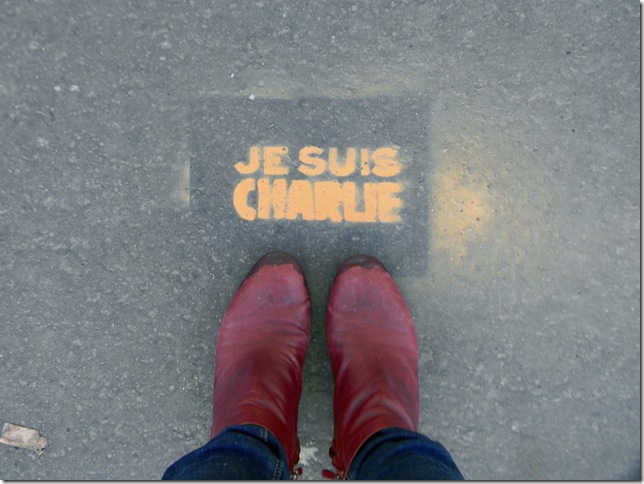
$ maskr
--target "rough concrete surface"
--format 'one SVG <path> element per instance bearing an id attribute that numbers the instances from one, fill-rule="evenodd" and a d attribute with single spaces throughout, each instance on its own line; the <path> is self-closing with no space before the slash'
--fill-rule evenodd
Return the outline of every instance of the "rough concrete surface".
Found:
<path id="1" fill-rule="evenodd" d="M 0 6 L 0 421 L 37 429 L 49 440 L 44 454 L 0 445 L 0 479 L 157 479 L 175 459 L 208 441 L 216 330 L 234 289 L 257 258 L 273 248 L 293 251 L 306 271 L 313 304 L 313 335 L 305 367 L 299 426 L 304 478 L 317 479 L 330 464 L 326 453 L 332 437 L 332 382 L 324 338 L 324 306 L 335 269 L 353 251 L 369 249 L 391 268 L 414 316 L 420 344 L 421 431 L 445 444 L 468 479 L 640 479 L 640 5 L 633 1 L 528 2 L 524 1 L 261 1 L 227 2 L 137 2 L 5 1 Z M 350 224 L 296 220 L 242 221 L 231 208 L 236 160 L 218 154 L 229 145 L 235 157 L 255 141 L 258 145 L 345 143 L 395 144 L 400 137 L 415 145 L 404 186 L 403 216 L 418 221 L 413 227 L 375 224 L 352 236 Z M 270 115 L 292 121 L 251 140 L 238 107 L 251 117 L 255 100 Z M 314 246 L 287 235 L 326 227 Z M 344 105 L 356 116 L 356 141 Z M 417 272 L 402 266 L 399 260 L 418 260 Z M 378 119 L 379 100 L 387 115 Z M 332 130 L 337 117 L 344 129 Z"/>

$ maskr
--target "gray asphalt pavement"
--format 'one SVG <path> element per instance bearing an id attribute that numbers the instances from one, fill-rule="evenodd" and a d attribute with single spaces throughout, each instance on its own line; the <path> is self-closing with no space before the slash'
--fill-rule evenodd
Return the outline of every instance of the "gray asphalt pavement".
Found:
<path id="1" fill-rule="evenodd" d="M 215 337 L 229 299 L 252 264 L 268 250 L 285 249 L 297 256 L 306 271 L 313 307 L 313 335 L 305 367 L 299 426 L 304 479 L 319 479 L 332 437 L 332 381 L 324 337 L 325 302 L 335 269 L 352 252 L 371 252 L 389 267 L 410 306 L 420 343 L 421 431 L 446 445 L 467 479 L 640 479 L 640 242 L 640 5 L 633 1 L 443 1 L 268 1 L 172 2 L 3 1 L 0 9 L 0 421 L 37 429 L 49 439 L 43 454 L 0 444 L 0 479 L 157 479 L 173 461 L 207 441 L 211 419 Z"/>

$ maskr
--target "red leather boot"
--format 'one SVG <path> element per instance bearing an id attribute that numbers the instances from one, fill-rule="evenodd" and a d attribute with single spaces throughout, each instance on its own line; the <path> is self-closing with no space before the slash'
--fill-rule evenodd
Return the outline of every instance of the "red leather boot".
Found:
<path id="1" fill-rule="evenodd" d="M 298 407 L 302 388 L 302 370 L 309 341 L 311 324 L 309 295 L 302 268 L 292 255 L 281 252 L 273 252 L 262 257 L 250 271 L 233 297 L 223 318 L 217 339 L 211 439 L 231 425 L 256 424 L 269 430 L 283 444 L 291 475 L 299 458 L 300 447 L 297 432 Z"/>
<path id="2" fill-rule="evenodd" d="M 395 427 L 417 431 L 419 410 L 418 360 L 418 344 L 412 319 L 405 302 L 394 281 L 383 265 L 373 256 L 359 255 L 346 259 L 339 269 L 330 292 L 327 311 L 326 336 L 334 380 L 334 439 L 329 453 L 340 477 L 344 477 L 355 455 L 368 438 L 380 430 Z"/>

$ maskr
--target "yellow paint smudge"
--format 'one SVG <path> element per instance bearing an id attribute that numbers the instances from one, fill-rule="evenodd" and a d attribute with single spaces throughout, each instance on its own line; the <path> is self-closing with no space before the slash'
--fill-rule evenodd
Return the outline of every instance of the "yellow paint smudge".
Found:
<path id="1" fill-rule="evenodd" d="M 490 202 L 488 183 L 480 169 L 480 163 L 467 157 L 451 156 L 448 151 L 444 150 L 435 172 L 432 177 L 432 200 L 430 204 L 433 211 L 431 219 L 432 252 L 445 254 L 456 264 L 460 264 L 468 252 L 468 247 L 486 236 L 486 229 L 494 214 Z"/>

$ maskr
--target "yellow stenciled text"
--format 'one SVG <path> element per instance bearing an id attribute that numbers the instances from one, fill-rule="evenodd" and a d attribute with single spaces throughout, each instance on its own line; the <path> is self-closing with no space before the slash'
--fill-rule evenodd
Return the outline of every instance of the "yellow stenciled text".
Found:
<path id="1" fill-rule="evenodd" d="M 249 151 L 248 161 L 235 163 L 235 169 L 245 177 L 236 185 L 233 196 L 233 205 L 238 215 L 245 220 L 293 220 L 365 223 L 395 223 L 401 220 L 403 184 L 391 179 L 403 171 L 399 160 L 397 147 L 383 147 L 372 150 L 352 147 L 341 150 L 332 147 L 327 149 L 314 146 L 303 147 L 298 154 L 299 165 L 292 164 L 287 146 L 252 146 Z M 359 182 L 342 180 L 351 175 L 370 176 L 369 181 Z M 287 179 L 291 170 L 308 178 Z M 325 179 L 317 179 L 322 175 L 326 175 Z M 330 174 L 336 179 L 328 180 Z"/>

